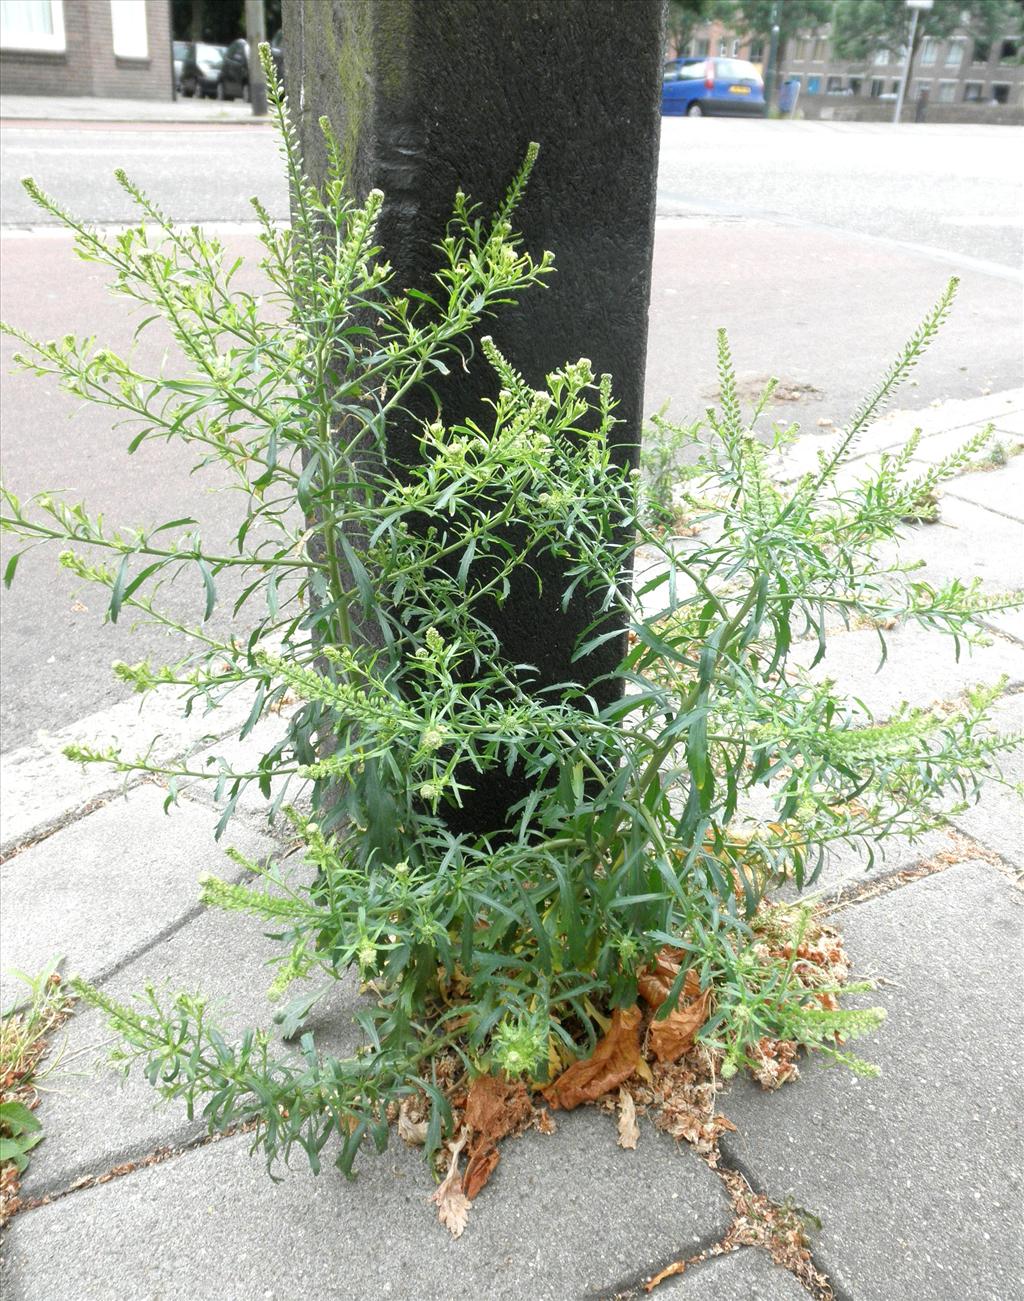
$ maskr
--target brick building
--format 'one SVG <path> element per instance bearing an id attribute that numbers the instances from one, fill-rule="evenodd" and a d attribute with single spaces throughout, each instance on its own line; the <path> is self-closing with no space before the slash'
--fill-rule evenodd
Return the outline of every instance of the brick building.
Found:
<path id="1" fill-rule="evenodd" d="M 1009 34 L 989 42 L 974 39 L 966 30 L 946 40 L 923 39 L 918 48 L 907 89 L 905 114 L 909 117 L 919 114 L 927 121 L 976 121 L 1018 123 L 1024 120 L 1024 65 L 1020 62 L 1024 43 L 1019 34 Z M 834 60 L 827 29 L 822 33 L 789 41 L 781 63 L 782 75 L 801 84 L 800 104 L 807 116 L 855 117 L 861 120 L 890 117 L 904 71 L 904 58 L 882 49 L 864 61 Z"/>
<path id="2" fill-rule="evenodd" d="M 167 100 L 174 99 L 170 0 L 0 0 L 0 90 L 9 94 L 110 97 Z"/>

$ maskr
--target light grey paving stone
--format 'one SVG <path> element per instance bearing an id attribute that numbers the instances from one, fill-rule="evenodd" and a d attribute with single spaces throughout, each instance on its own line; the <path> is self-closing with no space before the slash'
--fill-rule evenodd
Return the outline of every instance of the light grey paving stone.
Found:
<path id="1" fill-rule="evenodd" d="M 428 1197 L 434 1186 L 420 1154 L 395 1139 L 383 1157 L 362 1157 L 358 1181 L 348 1182 L 329 1164 L 316 1180 L 296 1160 L 282 1183 L 273 1184 L 243 1138 L 214 1144 L 18 1216 L 9 1229 L 2 1274 L 6 1301 L 103 1301 L 128 1295 L 141 1301 L 187 1296 L 192 1301 L 251 1297 L 372 1298 L 560 1301 L 610 1293 L 635 1280 L 647 1263 L 691 1254 L 718 1239 L 732 1220 L 722 1184 L 698 1158 L 644 1121 L 637 1151 L 619 1149 L 612 1119 L 588 1109 L 558 1117 L 558 1131 L 505 1142 L 498 1170 L 473 1207 L 467 1230 L 456 1242 L 438 1224 Z"/>
<path id="2" fill-rule="evenodd" d="M 920 465 L 921 469 L 938 463 L 959 450 L 976 435 L 988 429 L 991 433 L 989 441 L 975 456 L 979 458 L 984 457 L 994 441 L 1009 443 L 1014 441 L 1013 436 L 995 427 L 991 421 L 981 421 L 976 424 L 953 429 L 923 438 L 914 454 L 914 461 Z M 946 491 L 951 491 L 957 479 L 947 481 Z"/>
<path id="3" fill-rule="evenodd" d="M 9 859 L 0 869 L 3 909 L 0 919 L 0 946 L 5 970 L 14 967 L 32 974 L 56 954 L 66 957 L 65 972 L 95 979 L 135 954 L 198 903 L 198 877 L 209 871 L 224 875 L 224 850 L 212 839 L 216 818 L 211 810 L 185 803 L 164 814 L 162 792 L 153 786 L 139 786 L 125 799 L 115 800 Z M 240 817 L 233 822 L 227 841 L 252 858 L 269 853 L 272 841 Z M 0 994 L 5 1004 L 22 989 L 0 976 Z"/>
<path id="4" fill-rule="evenodd" d="M 856 466 L 858 459 L 902 447 L 918 429 L 922 436 L 921 449 L 935 438 L 948 439 L 950 451 L 966 442 L 974 432 L 991 422 L 999 428 L 1008 428 L 1024 409 L 1024 388 L 972 399 L 953 400 L 917 410 L 898 410 L 887 413 L 859 434 L 852 450 L 851 466 Z M 843 437 L 839 427 L 825 431 L 805 429 L 797 442 L 785 450 L 780 459 L 780 471 L 784 479 L 799 476 L 817 467 L 819 450 L 829 455 Z"/>
<path id="5" fill-rule="evenodd" d="M 725 1255 L 712 1257 L 659 1285 L 657 1295 L 673 1296 L 680 1301 L 807 1301 L 808 1294 L 793 1275 L 775 1265 L 766 1251 L 747 1247 Z"/>
<path id="6" fill-rule="evenodd" d="M 94 800 L 118 793 L 125 785 L 125 778 L 99 764 L 84 766 L 69 761 L 61 751 L 71 743 L 100 747 L 117 744 L 127 756 L 150 751 L 153 760 L 169 761 L 186 754 L 209 737 L 227 733 L 243 724 L 252 703 L 240 692 L 226 700 L 216 711 L 204 714 L 198 705 L 189 718 L 184 717 L 177 689 L 161 689 L 98 712 L 53 734 L 40 733 L 36 742 L 6 753 L 0 762 L 0 846 L 4 851 L 58 824 Z"/>
<path id="7" fill-rule="evenodd" d="M 896 836 L 873 843 L 873 856 L 860 844 L 850 846 L 844 845 L 831 847 L 819 876 L 800 892 L 792 881 L 769 892 L 770 897 L 781 900 L 820 901 L 825 904 L 834 901 L 845 891 L 892 873 L 904 870 L 953 848 L 949 833 L 941 830 L 927 833 L 912 840 L 904 836 Z"/>
<path id="8" fill-rule="evenodd" d="M 986 847 L 999 853 L 1012 866 L 1024 872 L 1024 800 L 1019 792 L 1007 786 L 988 784 L 979 803 L 955 818 L 956 826 Z M 1018 694 L 999 701 L 992 709 L 992 728 L 1003 733 L 1024 733 L 1024 694 Z M 1004 777 L 1011 783 L 1024 784 L 1024 743 L 1004 755 L 1001 762 Z"/>
<path id="9" fill-rule="evenodd" d="M 869 629 L 854 630 L 829 639 L 825 658 L 810 672 L 815 680 L 833 679 L 844 693 L 863 702 L 879 720 L 891 717 L 903 702 L 922 708 L 936 702 L 954 701 L 968 687 L 993 684 L 1006 677 L 1009 687 L 1024 684 L 1024 647 L 994 634 L 991 646 L 973 648 L 962 644 L 959 660 L 953 639 L 911 624 L 903 628 L 880 633 L 885 638 L 886 658 L 883 665 L 879 633 Z M 794 647 L 791 663 L 807 669 L 815 657 L 817 645 L 802 643 Z"/>
<path id="10" fill-rule="evenodd" d="M 164 1102 L 145 1079 L 140 1064 L 126 1078 L 108 1066 L 110 1035 L 101 1012 L 87 1008 L 73 1016 L 54 1043 L 55 1070 L 47 1078 L 37 1114 L 46 1133 L 22 1182 L 25 1196 L 32 1197 L 63 1190 L 82 1176 L 101 1174 L 116 1165 L 144 1156 L 160 1147 L 181 1145 L 208 1131 L 201 1117 L 189 1122 L 182 1102 Z M 105 992 L 126 1003 L 151 984 L 161 993 L 200 992 L 214 1005 L 214 1021 L 229 1041 L 251 1026 L 272 1029 L 273 1006 L 266 996 L 277 969 L 266 966 L 269 959 L 284 952 L 282 945 L 263 936 L 260 921 L 210 908 L 118 972 L 104 987 Z M 352 1016 L 360 1000 L 355 979 L 346 976 L 316 1008 L 305 1028 L 314 1033 L 319 1049 L 345 1055 L 354 1051 L 362 1036 Z M 312 981 L 307 985 L 294 985 L 282 1002 L 308 989 L 311 993 L 321 982 Z M 297 1049 L 282 1045 L 282 1056 Z"/>
<path id="11" fill-rule="evenodd" d="M 1024 531 L 1021 524 L 973 504 L 948 496 L 943 499 L 940 523 L 912 527 L 899 548 L 903 561 L 922 560 L 926 562 L 919 575 L 934 584 L 957 578 L 968 580 L 978 576 L 990 592 L 1018 591 L 1024 587 Z M 985 623 L 1024 642 L 1024 611 L 1018 609 L 985 615 Z"/>
<path id="12" fill-rule="evenodd" d="M 188 764 L 191 769 L 215 774 L 221 770 L 221 759 L 232 772 L 257 772 L 260 759 L 286 734 L 287 720 L 279 715 L 272 715 L 260 722 L 243 741 L 233 735 L 193 755 Z M 268 817 L 275 801 L 283 794 L 283 802 L 300 808 L 308 805 L 308 783 L 294 775 L 275 779 L 271 782 L 269 799 L 261 793 L 257 782 L 250 782 L 242 789 L 235 808 L 264 820 Z M 179 786 L 189 797 L 222 809 L 230 797 L 227 788 L 218 795 L 216 780 L 209 781 L 197 779 Z"/>
<path id="13" fill-rule="evenodd" d="M 952 430 L 959 430 L 991 422 L 998 425 L 1024 409 L 1024 387 L 974 398 L 946 400 L 917 410 L 896 410 L 886 413 L 867 430 L 857 446 L 863 452 L 901 444 L 919 427 L 925 437 Z"/>
<path id="14" fill-rule="evenodd" d="M 945 496 L 968 501 L 1021 523 L 1024 522 L 1024 456 L 1019 455 L 1010 459 L 1007 465 L 990 470 L 974 471 L 951 480 L 945 487 Z M 1024 536 L 1020 536 L 1020 542 L 1024 542 Z"/>
<path id="15" fill-rule="evenodd" d="M 1011 414 L 999 414 L 993 418 L 998 431 L 1002 432 L 1008 435 L 1020 437 L 1024 435 L 1024 409 L 1019 409 Z"/>
<path id="16" fill-rule="evenodd" d="M 842 1069 L 804 1065 L 803 1079 L 770 1095 L 744 1081 L 731 1088 L 722 1105 L 739 1130 L 722 1141 L 726 1159 L 744 1169 L 752 1184 L 779 1201 L 788 1194 L 824 1221 L 815 1243 L 816 1259 L 842 1294 L 863 1301 L 891 1301 L 894 1296 L 936 1301 L 967 1297 L 1011 1301 L 1020 1296 L 1022 1174 L 1020 1158 L 1024 1112 L 1024 1018 L 1020 998 L 1024 900 L 999 872 L 985 863 L 965 863 L 839 914 L 856 973 L 885 978 L 870 1000 L 885 1006 L 889 1016 L 877 1036 L 852 1045 L 884 1071 L 878 1079 L 861 1079 Z"/>

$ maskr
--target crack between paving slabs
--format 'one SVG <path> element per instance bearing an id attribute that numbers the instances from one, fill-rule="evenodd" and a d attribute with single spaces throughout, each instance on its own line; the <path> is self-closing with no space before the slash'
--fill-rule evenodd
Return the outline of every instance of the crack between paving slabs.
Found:
<path id="1" fill-rule="evenodd" d="M 1019 872 L 1000 854 L 961 832 L 950 829 L 951 848 L 924 859 L 906 868 L 898 869 L 846 887 L 827 906 L 828 914 L 833 915 L 897 890 L 966 862 L 980 861 L 994 868 L 1018 889 L 1024 888 Z"/>
<path id="2" fill-rule="evenodd" d="M 680 1276 L 688 1270 L 726 1257 L 737 1251 L 750 1250 L 766 1252 L 775 1267 L 791 1275 L 806 1292 L 817 1301 L 853 1301 L 852 1295 L 834 1284 L 827 1270 L 805 1240 L 805 1262 L 814 1281 L 803 1278 L 797 1268 L 788 1266 L 773 1255 L 770 1244 L 729 1240 L 742 1229 L 743 1216 L 737 1205 L 738 1189 L 733 1185 L 740 1179 L 751 1194 L 764 1199 L 771 1211 L 785 1212 L 786 1208 L 763 1193 L 746 1166 L 738 1160 L 726 1161 L 720 1152 L 716 1152 L 716 1164 L 706 1162 L 721 1181 L 734 1211 L 734 1218 L 725 1233 L 686 1258 L 667 1262 L 661 1269 L 682 1262 L 686 1267 L 674 1276 Z M 648 1268 L 613 1293 L 604 1292 L 587 1296 L 583 1301 L 636 1301 L 656 1292 L 657 1285 L 652 1289 L 649 1284 L 661 1271 Z"/>
<path id="3" fill-rule="evenodd" d="M 167 1162 L 218 1142 L 241 1137 L 252 1132 L 256 1126 L 256 1119 L 235 1125 L 226 1130 L 202 1134 L 178 1143 L 164 1144 L 141 1155 L 121 1154 L 122 1159 L 100 1173 L 80 1175 L 64 1188 L 45 1192 L 19 1202 L 9 1219 L 8 1224 L 18 1215 L 53 1204 L 77 1193 L 109 1183 L 144 1169 Z"/>
<path id="4" fill-rule="evenodd" d="M 158 779 L 142 771 L 134 776 L 128 775 L 118 784 L 91 796 L 83 803 L 74 805 L 49 821 L 45 821 L 22 837 L 11 842 L 0 851 L 0 866 L 4 865 L 23 852 L 112 802 L 119 797 L 127 797 L 129 792 L 141 786 L 150 785 L 166 789 Z M 233 735 L 238 729 L 231 725 L 222 732 L 211 732 L 189 741 L 185 747 L 168 758 L 170 762 L 189 758 L 200 751 Z M 181 789 L 181 796 L 195 783 L 190 783 L 190 787 Z M 193 796 L 190 802 L 196 802 Z"/>

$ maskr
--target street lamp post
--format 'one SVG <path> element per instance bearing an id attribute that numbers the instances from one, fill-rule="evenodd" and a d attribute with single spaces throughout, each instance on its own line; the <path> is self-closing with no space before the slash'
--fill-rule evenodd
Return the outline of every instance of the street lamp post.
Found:
<path id="1" fill-rule="evenodd" d="M 778 19 L 778 3 L 773 3 L 770 19 L 770 35 L 768 59 L 764 80 L 764 93 L 766 105 L 766 112 L 770 111 L 774 96 L 778 62 L 780 25 Z"/>
<path id="2" fill-rule="evenodd" d="M 899 87 L 893 121 L 895 125 L 899 125 L 908 85 L 910 80 L 919 12 L 930 10 L 933 6 L 934 0 L 906 0 L 906 5 L 911 11 L 911 20 L 909 40 L 906 63 Z"/>

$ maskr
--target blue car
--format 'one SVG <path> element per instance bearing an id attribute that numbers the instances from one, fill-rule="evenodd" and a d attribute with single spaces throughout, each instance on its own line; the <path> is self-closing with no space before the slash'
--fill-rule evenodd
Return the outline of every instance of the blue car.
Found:
<path id="1" fill-rule="evenodd" d="M 670 61 L 664 65 L 661 111 L 663 115 L 684 115 L 694 117 L 713 114 L 736 116 L 763 116 L 765 112 L 763 80 L 753 64 L 736 58 L 686 57 Z"/>

